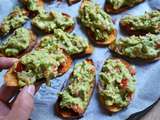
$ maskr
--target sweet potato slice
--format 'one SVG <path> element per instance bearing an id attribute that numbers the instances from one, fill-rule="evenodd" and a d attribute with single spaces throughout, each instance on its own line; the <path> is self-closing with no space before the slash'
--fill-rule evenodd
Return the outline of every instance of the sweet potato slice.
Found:
<path id="1" fill-rule="evenodd" d="M 82 1 L 80 0 L 67 0 L 68 4 L 71 5 L 75 4 L 76 3 Z"/>
<path id="2" fill-rule="evenodd" d="M 32 27 L 38 29 L 36 30 L 41 30 L 39 31 L 49 34 L 54 32 L 52 30 L 52 32 L 47 30 L 46 28 L 45 30 L 39 29 L 32 21 Z M 68 33 L 72 32 L 75 26 L 75 24 L 71 25 L 73 26 L 68 26 L 67 29 L 66 27 L 64 31 L 66 32 L 70 32 Z M 71 16 L 70 15 L 66 13 L 62 13 L 62 15 L 66 18 L 71 18 Z M 55 29 L 56 29 L 56 28 L 55 27 Z"/>
<path id="3" fill-rule="evenodd" d="M 29 14 L 30 13 L 26 10 L 18 7 L 10 13 L 6 18 L 10 20 L 7 20 L 9 21 L 9 25 L 7 21 L 7 25 L 9 26 L 9 27 L 7 31 L 6 31 L 5 27 L 6 23 L 2 21 L 2 23 L 0 25 L 0 36 L 4 36 L 8 35 L 8 34 L 13 32 L 15 30 L 23 25 L 26 21 L 28 18 Z M 21 22 L 19 20 L 19 24 L 18 21 L 17 22 L 16 20 L 17 24 L 13 26 L 11 25 L 10 24 L 10 23 L 13 18 L 19 18 L 16 16 L 25 16 L 25 18 L 23 18 L 24 22 L 23 20 L 23 23 L 21 19 Z"/>
<path id="4" fill-rule="evenodd" d="M 90 28 L 86 27 L 85 28 L 86 32 L 88 36 L 92 42 L 94 44 L 100 46 L 105 46 L 112 43 L 116 38 L 117 32 L 115 29 L 110 33 L 108 40 L 96 40 L 94 33 L 95 32 L 92 32 Z M 84 5 L 90 2 L 90 0 L 83 0 L 81 4 L 80 9 L 83 9 Z"/>
<path id="5" fill-rule="evenodd" d="M 18 58 L 19 58 L 25 54 L 29 52 L 34 48 L 37 43 L 37 39 L 35 34 L 30 30 L 29 29 L 30 35 L 30 39 L 28 48 L 27 48 L 21 52 L 15 57 Z M 7 57 L 4 53 L 0 53 L 0 57 Z M 14 34 L 14 33 L 13 32 L 13 34 Z"/>
<path id="6" fill-rule="evenodd" d="M 105 10 L 107 13 L 116 14 L 120 13 L 127 10 L 128 9 L 133 7 L 145 1 L 146 0 L 139 0 L 139 2 L 138 3 L 133 5 L 127 6 L 122 7 L 116 10 L 114 9 L 112 5 L 106 2 L 105 9 Z"/>
<path id="7" fill-rule="evenodd" d="M 11 86 L 16 87 L 18 86 L 18 81 L 16 71 L 18 72 L 19 70 L 19 72 L 23 70 L 24 69 L 25 69 L 21 63 L 19 62 L 18 62 L 14 64 L 15 65 L 11 67 L 7 72 L 4 77 L 4 79 L 6 83 L 7 86 Z M 64 74 L 64 73 L 68 71 L 68 70 L 71 66 L 72 64 L 72 60 L 70 56 L 66 55 L 66 59 L 67 57 L 66 62 L 67 63 L 60 65 L 60 67 L 58 68 L 59 74 L 60 72 L 59 76 Z M 45 82 L 45 79 L 40 80 L 44 82 Z M 39 82 L 38 80 L 37 82 Z"/>
<path id="8" fill-rule="evenodd" d="M 57 115 L 65 119 L 76 119 L 81 118 L 86 110 L 88 105 L 89 105 L 90 100 L 93 93 L 94 88 L 96 83 L 96 79 L 95 81 L 94 79 L 92 84 L 94 85 L 91 86 L 91 90 L 87 93 L 90 97 L 88 101 L 87 105 L 85 109 L 82 108 L 78 105 L 71 105 L 70 108 L 62 108 L 60 107 L 60 103 L 62 99 L 60 96 L 59 96 L 55 107 Z M 66 82 L 68 83 L 64 85 L 64 88 L 62 88 L 62 92 L 65 88 L 67 88 L 70 83 L 69 82 L 69 81 Z M 90 64 L 92 64 L 93 66 L 93 64 L 92 60 L 88 59 L 86 61 Z M 72 72 L 70 77 L 74 75 L 73 74 Z"/>
<path id="9" fill-rule="evenodd" d="M 71 55 L 70 54 L 71 57 L 77 59 L 75 58 L 79 58 L 87 56 L 92 54 L 94 49 L 92 45 L 89 43 L 88 42 L 89 45 L 84 52 L 79 53 Z M 40 41 L 37 45 L 36 49 L 40 49 L 43 47 L 40 46 L 41 42 Z M 51 37 L 55 35 L 53 34 L 54 35 L 50 34 L 46 36 L 47 38 L 47 36 L 50 37 L 51 35 Z M 68 52 L 64 50 L 66 53 Z"/>
<path id="10" fill-rule="evenodd" d="M 99 94 L 99 100 L 102 106 L 103 106 L 106 111 L 107 112 L 111 114 L 114 113 L 121 111 L 124 107 L 122 107 L 116 104 L 110 106 L 106 106 L 105 103 L 105 98 Z M 112 58 L 110 59 L 116 60 L 120 60 L 126 67 L 129 71 L 132 76 L 134 76 L 136 73 L 136 69 L 126 61 L 122 59 L 116 58 Z M 103 87 L 100 81 L 98 84 L 98 91 L 101 92 L 99 91 L 103 90 Z M 135 93 L 130 93 L 127 97 L 128 100 L 131 101 L 133 97 L 133 94 Z M 125 86 L 128 82 L 128 81 L 126 78 L 125 81 L 122 82 L 123 86 L 122 84 L 122 87 L 126 87 Z"/>

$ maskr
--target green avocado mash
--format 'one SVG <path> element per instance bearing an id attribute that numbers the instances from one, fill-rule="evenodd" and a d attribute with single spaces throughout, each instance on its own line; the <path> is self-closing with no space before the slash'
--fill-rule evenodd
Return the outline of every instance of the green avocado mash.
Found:
<path id="1" fill-rule="evenodd" d="M 16 29 L 14 33 L 10 36 L 7 39 L 4 43 L 0 45 L 0 53 L 1 53 L 7 56 L 14 56 L 14 57 L 18 55 L 27 48 L 29 47 L 30 39 L 31 39 L 30 36 L 30 31 L 27 29 L 23 28 L 19 28 L 17 29 Z"/>
<path id="2" fill-rule="evenodd" d="M 96 40 L 105 41 L 107 41 L 109 37 L 109 36 L 114 29 L 114 25 L 113 25 L 111 17 L 100 8 L 100 6 L 91 2 L 84 4 L 84 7 L 79 11 L 80 15 L 79 17 L 83 25 L 87 28 L 88 28 L 94 33 L 95 37 Z"/>
<path id="3" fill-rule="evenodd" d="M 112 5 L 115 10 L 119 9 L 123 7 L 130 6 L 134 6 L 136 4 L 141 2 L 141 0 L 108 0 L 108 4 L 109 3 Z"/>
<path id="4" fill-rule="evenodd" d="M 53 33 L 54 31 L 54 29 L 60 29 L 65 30 L 69 27 L 73 26 L 74 24 L 74 20 L 73 22 L 72 18 L 64 17 L 65 16 L 61 14 L 63 13 L 54 12 L 56 11 L 52 11 L 49 13 L 43 12 L 39 14 L 34 18 L 33 17 L 32 24 L 41 30 L 49 33 Z"/>
<path id="5" fill-rule="evenodd" d="M 23 4 L 28 7 L 27 8 L 27 9 L 34 12 L 38 12 L 39 13 L 44 12 L 43 6 L 40 5 L 39 0 L 22 0 Z"/>
<path id="6" fill-rule="evenodd" d="M 55 47 L 52 46 L 58 45 L 59 47 L 64 49 L 68 54 L 72 55 L 81 53 L 85 51 L 89 45 L 87 41 L 85 39 L 83 40 L 84 39 L 80 37 L 73 34 L 73 35 L 69 33 L 65 32 L 60 29 L 55 29 L 54 31 L 54 35 L 52 35 L 46 36 L 41 39 L 40 48 L 45 48 L 50 49 Z"/>
<path id="7" fill-rule="evenodd" d="M 49 80 L 53 78 L 58 76 L 60 73 L 58 71 L 59 66 L 66 61 L 65 55 L 61 52 L 60 52 L 56 54 L 50 53 L 46 50 L 42 49 L 41 50 L 33 51 L 32 52 L 25 55 L 20 59 L 20 63 L 21 63 L 25 66 L 25 70 L 17 73 L 18 83 L 20 87 L 31 84 L 34 84 L 36 81 L 41 80 L 46 80 L 48 86 L 50 84 Z"/>
<path id="8" fill-rule="evenodd" d="M 159 33 L 160 31 L 160 12 L 158 11 L 153 11 L 151 12 L 147 12 L 142 16 L 135 16 L 131 15 L 126 17 L 121 20 L 121 24 L 126 25 L 127 25 L 132 29 L 130 30 L 137 31 L 143 31 L 141 32 L 146 31 L 152 33 Z"/>
<path id="9" fill-rule="evenodd" d="M 132 93 L 134 93 L 135 89 L 135 77 L 131 75 L 130 71 L 126 68 L 125 64 L 123 64 L 120 60 L 116 59 L 108 59 L 104 64 L 101 72 L 100 73 L 99 78 L 101 85 L 102 89 L 100 91 L 100 96 L 104 99 L 104 103 L 106 107 L 112 106 L 116 105 L 120 107 L 125 107 L 129 104 L 130 100 L 129 98 Z M 129 82 L 123 84 L 123 80 L 127 80 Z"/>
<path id="10" fill-rule="evenodd" d="M 16 7 L 8 16 L 4 18 L 3 22 L 1 23 L 0 30 L 0 36 L 2 36 L 8 34 L 11 30 L 15 30 L 16 28 L 20 27 L 25 23 L 28 18 L 26 14 L 26 11 L 22 9 L 21 9 L 18 7 Z"/>
<path id="11" fill-rule="evenodd" d="M 133 58 L 149 59 L 153 59 L 159 57 L 160 53 L 160 46 L 159 48 L 160 42 L 160 37 L 159 35 L 149 34 L 145 35 L 147 36 L 133 36 L 125 38 L 120 38 L 122 39 L 118 40 L 114 43 L 113 44 L 110 48 L 116 52 L 122 55 L 123 55 Z"/>
<path id="12" fill-rule="evenodd" d="M 92 93 L 91 93 L 93 89 L 94 85 L 95 77 L 95 68 L 93 64 L 86 62 L 88 61 L 83 61 L 83 62 L 76 64 L 73 70 L 73 72 L 69 80 L 69 84 L 68 86 L 63 92 L 59 93 L 59 95 L 62 99 L 60 103 L 60 107 L 63 108 L 71 108 L 71 110 L 73 106 L 79 106 L 77 107 L 84 111 L 86 108 Z"/>

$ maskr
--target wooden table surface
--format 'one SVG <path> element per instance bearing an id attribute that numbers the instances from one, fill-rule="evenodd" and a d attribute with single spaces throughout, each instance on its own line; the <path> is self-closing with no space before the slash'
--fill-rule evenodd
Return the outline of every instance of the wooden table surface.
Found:
<path id="1" fill-rule="evenodd" d="M 160 100 L 146 115 L 139 120 L 160 120 Z"/>

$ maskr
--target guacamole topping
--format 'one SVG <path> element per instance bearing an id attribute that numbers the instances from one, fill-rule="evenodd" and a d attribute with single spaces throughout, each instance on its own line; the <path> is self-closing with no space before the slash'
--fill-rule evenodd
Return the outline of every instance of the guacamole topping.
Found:
<path id="1" fill-rule="evenodd" d="M 42 1 L 38 0 L 22 0 L 23 4 L 27 6 L 27 9 L 34 12 L 38 12 L 39 13 L 44 12 L 43 6 L 39 4 L 41 3 L 38 3 Z"/>
<path id="2" fill-rule="evenodd" d="M 130 15 L 126 17 L 121 20 L 121 24 L 126 25 L 128 25 L 131 29 L 131 30 L 135 31 L 139 30 L 137 31 L 143 31 L 141 32 L 146 31 L 152 33 L 159 33 L 160 31 L 160 12 L 158 11 L 153 11 L 151 12 L 147 12 L 142 16 L 136 16 Z"/>
<path id="3" fill-rule="evenodd" d="M 55 32 L 54 31 L 54 29 L 60 29 L 65 30 L 70 27 L 74 25 L 74 22 L 72 18 L 66 17 L 60 13 L 53 11 L 52 11 L 48 13 L 44 12 L 39 14 L 32 20 L 32 24 L 34 25 L 41 30 L 44 31 L 51 33 Z"/>
<path id="4" fill-rule="evenodd" d="M 86 108 L 88 103 L 91 96 L 94 85 L 95 75 L 95 69 L 94 65 L 93 65 L 85 60 L 85 61 L 76 64 L 73 70 L 73 72 L 69 80 L 69 84 L 68 86 L 63 92 L 59 93 L 59 96 L 62 98 L 60 102 L 60 106 L 61 108 L 65 108 L 72 109 L 73 106 L 78 106 L 78 108 L 82 110 L 84 113 L 84 111 Z"/>
<path id="5" fill-rule="evenodd" d="M 68 54 L 72 55 L 81 53 L 85 51 L 89 45 L 87 41 L 88 40 L 86 40 L 79 36 L 74 35 L 76 34 L 71 34 L 63 31 L 60 29 L 55 29 L 54 31 L 54 35 L 52 35 L 46 36 L 41 39 L 40 48 L 52 49 L 54 45 L 55 46 L 56 45 L 65 50 Z"/>
<path id="6" fill-rule="evenodd" d="M 115 10 L 119 9 L 123 7 L 130 6 L 134 6 L 136 4 L 141 2 L 141 0 L 108 0 L 108 4 L 109 2 Z"/>
<path id="7" fill-rule="evenodd" d="M 109 38 L 109 36 L 114 29 L 114 25 L 113 25 L 111 17 L 100 8 L 100 6 L 91 2 L 86 2 L 88 3 L 84 3 L 84 5 L 82 9 L 80 9 L 79 14 L 80 12 L 80 16 L 79 16 L 82 23 L 86 28 L 88 28 L 94 33 L 95 37 L 96 40 L 105 41 L 107 41 Z"/>
<path id="8" fill-rule="evenodd" d="M 25 23 L 28 18 L 26 14 L 26 11 L 22 9 L 21 9 L 18 7 L 16 7 L 8 16 L 4 18 L 2 24 L 1 22 L 0 31 L 0 35 L 4 35 L 8 34 L 11 30 L 15 30 L 16 28 L 20 27 Z"/>
<path id="9" fill-rule="evenodd" d="M 122 38 L 111 45 L 111 49 L 112 49 L 116 52 L 122 55 L 123 55 L 133 58 L 149 59 L 153 59 L 159 57 L 160 53 L 160 46 L 159 48 L 160 42 L 160 37 L 159 35 L 149 34 L 145 35 L 147 36 L 133 36 L 125 38 Z"/>
<path id="10" fill-rule="evenodd" d="M 102 97 L 104 101 L 104 105 L 107 107 L 112 106 L 125 107 L 129 104 L 131 95 L 134 93 L 135 89 L 135 83 L 136 79 L 135 78 L 126 67 L 126 65 L 122 63 L 119 59 L 107 59 L 104 64 L 101 72 L 100 73 L 99 78 L 102 89 L 100 89 L 100 97 Z"/>
<path id="11" fill-rule="evenodd" d="M 37 50 L 33 51 L 32 52 L 25 55 L 20 59 L 20 62 L 24 67 L 26 69 L 19 72 L 17 72 L 18 83 L 20 87 L 31 84 L 34 84 L 36 81 L 41 80 L 46 80 L 47 85 L 51 84 L 50 83 L 49 80 L 61 74 L 58 72 L 58 68 L 59 68 L 61 64 L 65 63 L 66 59 L 64 54 L 61 52 L 60 52 L 56 54 L 50 53 L 46 50 L 42 49 L 41 50 Z"/>
<path id="12" fill-rule="evenodd" d="M 16 56 L 20 54 L 22 52 L 27 48 L 29 47 L 30 39 L 31 39 L 30 36 L 30 31 L 27 29 L 23 28 L 19 28 L 17 29 L 16 29 L 14 33 L 12 35 L 8 37 L 6 41 L 0 45 L 0 53 L 4 54 L 6 56 Z"/>

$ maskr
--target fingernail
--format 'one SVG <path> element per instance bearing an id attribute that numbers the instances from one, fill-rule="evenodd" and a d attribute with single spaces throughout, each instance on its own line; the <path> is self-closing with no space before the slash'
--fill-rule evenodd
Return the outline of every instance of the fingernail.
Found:
<path id="1" fill-rule="evenodd" d="M 24 91 L 31 95 L 32 96 L 34 96 L 35 90 L 35 86 L 33 85 L 28 85 L 30 86 L 25 86 Z"/>

